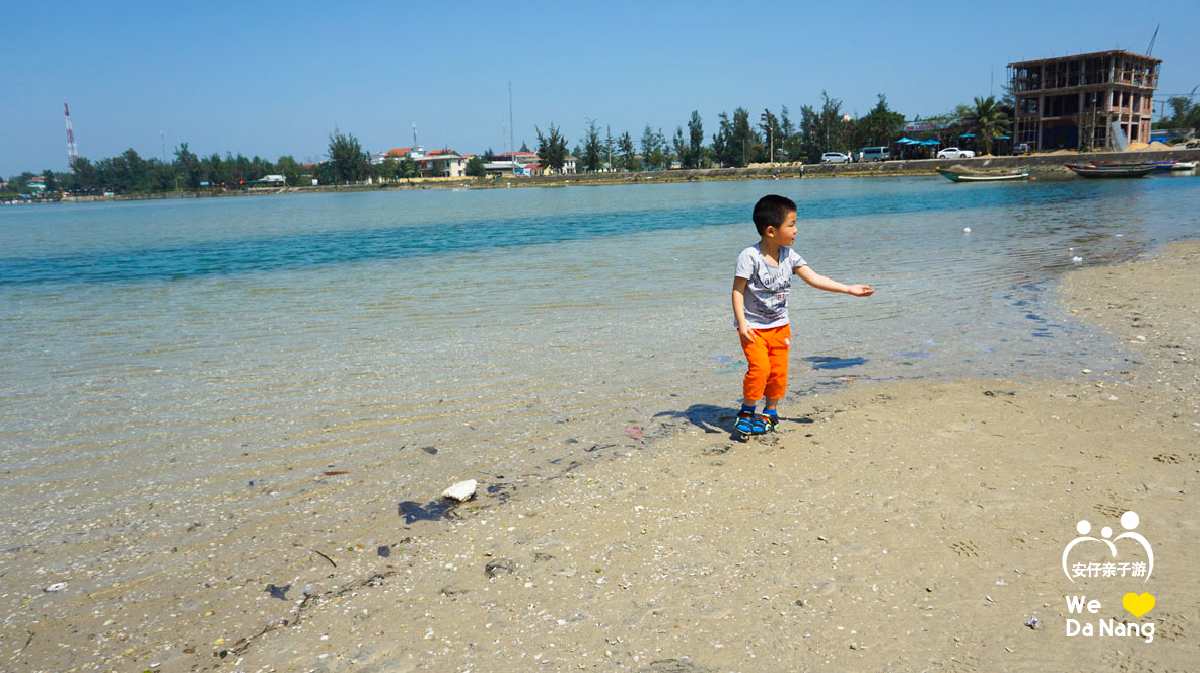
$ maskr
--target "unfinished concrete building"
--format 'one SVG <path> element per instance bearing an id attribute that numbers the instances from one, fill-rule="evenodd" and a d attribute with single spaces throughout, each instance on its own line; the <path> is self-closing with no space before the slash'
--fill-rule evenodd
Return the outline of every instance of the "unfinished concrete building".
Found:
<path id="1" fill-rule="evenodd" d="M 1122 149 L 1120 140 L 1114 130 L 1119 128 L 1128 142 L 1149 142 L 1153 99 L 1162 60 L 1121 50 L 1018 62 L 1008 64 L 1009 80 L 1016 107 L 1012 133 L 1015 143 L 1026 143 L 1032 151 L 1066 149 L 1110 150 Z"/>

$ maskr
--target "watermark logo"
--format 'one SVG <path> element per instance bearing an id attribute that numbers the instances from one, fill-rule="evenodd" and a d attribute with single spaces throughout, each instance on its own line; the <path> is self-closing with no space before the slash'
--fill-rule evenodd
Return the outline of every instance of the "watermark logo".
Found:
<path id="1" fill-rule="evenodd" d="M 1113 530 L 1107 526 L 1103 527 L 1100 532 L 1101 538 L 1090 537 L 1091 525 L 1087 520 L 1080 520 L 1075 528 L 1080 536 L 1074 539 L 1065 547 L 1062 558 L 1062 569 L 1073 584 L 1076 577 L 1144 577 L 1143 583 L 1148 580 L 1153 570 L 1154 558 L 1150 543 L 1140 534 L 1133 531 L 1140 522 L 1138 515 L 1131 510 L 1122 514 L 1120 521 L 1125 531 L 1110 541 Z M 1126 538 L 1134 540 L 1140 544 L 1146 553 L 1147 562 L 1096 562 L 1086 563 L 1078 562 L 1068 567 L 1068 558 L 1072 549 L 1079 544 L 1086 542 L 1104 543 L 1115 559 L 1118 555 L 1116 542 Z M 1149 600 L 1152 608 L 1153 599 Z"/>
<path id="2" fill-rule="evenodd" d="M 1143 578 L 1143 583 L 1149 580 L 1154 568 L 1154 554 L 1149 541 L 1135 530 L 1141 521 L 1135 511 L 1125 511 L 1119 519 L 1124 531 L 1115 537 L 1111 528 L 1106 526 L 1101 529 L 1098 537 L 1093 536 L 1091 523 L 1082 519 L 1075 525 L 1079 536 L 1067 543 L 1062 556 L 1062 570 L 1073 584 L 1076 578 Z M 1101 618 L 1094 622 L 1087 621 L 1087 615 L 1098 615 L 1102 609 L 1100 601 L 1081 595 L 1065 596 L 1067 611 L 1071 616 L 1066 619 L 1066 636 L 1093 636 L 1138 637 L 1149 643 L 1153 642 L 1155 626 L 1153 622 L 1142 623 Z M 1072 550 L 1086 543 L 1097 543 L 1109 552 L 1113 561 L 1068 563 Z M 1155 597 L 1147 592 L 1140 593 L 1125 593 L 1121 602 L 1123 607 L 1137 619 L 1154 609 Z M 1146 560 L 1121 561 L 1118 557 L 1120 547 L 1130 549 L 1131 543 L 1118 544 L 1127 539 L 1141 545 Z M 1080 553 L 1095 545 L 1086 545 Z"/>

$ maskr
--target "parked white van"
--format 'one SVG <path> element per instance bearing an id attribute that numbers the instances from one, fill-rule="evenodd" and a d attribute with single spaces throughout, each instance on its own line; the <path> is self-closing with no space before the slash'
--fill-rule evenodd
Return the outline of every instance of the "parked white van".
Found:
<path id="1" fill-rule="evenodd" d="M 890 159 L 890 153 L 887 147 L 866 147 L 858 151 L 858 161 L 863 162 L 872 162 L 885 161 Z"/>

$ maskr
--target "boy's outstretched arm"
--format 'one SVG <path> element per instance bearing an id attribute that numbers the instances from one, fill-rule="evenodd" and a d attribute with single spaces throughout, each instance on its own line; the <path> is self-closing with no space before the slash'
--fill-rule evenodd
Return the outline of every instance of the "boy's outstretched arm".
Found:
<path id="1" fill-rule="evenodd" d="M 846 285 L 816 273 L 808 264 L 795 268 L 796 274 L 809 285 L 815 288 L 827 291 L 844 293 L 856 296 L 870 296 L 875 290 L 867 285 Z"/>
<path id="2" fill-rule="evenodd" d="M 748 278 L 734 276 L 732 295 L 732 303 L 739 336 L 743 343 L 751 343 L 755 342 L 754 334 L 746 321 L 744 313 L 744 293 Z"/>

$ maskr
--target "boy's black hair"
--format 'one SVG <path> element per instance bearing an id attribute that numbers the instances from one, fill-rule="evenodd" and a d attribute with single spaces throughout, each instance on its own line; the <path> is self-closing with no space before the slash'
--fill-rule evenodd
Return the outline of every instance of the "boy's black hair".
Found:
<path id="1" fill-rule="evenodd" d="M 789 198 L 779 195 L 771 194 L 763 197 L 756 203 L 753 213 L 753 220 L 760 236 L 765 234 L 767 227 L 772 226 L 778 228 L 782 226 L 788 214 L 798 212 L 796 203 Z"/>

